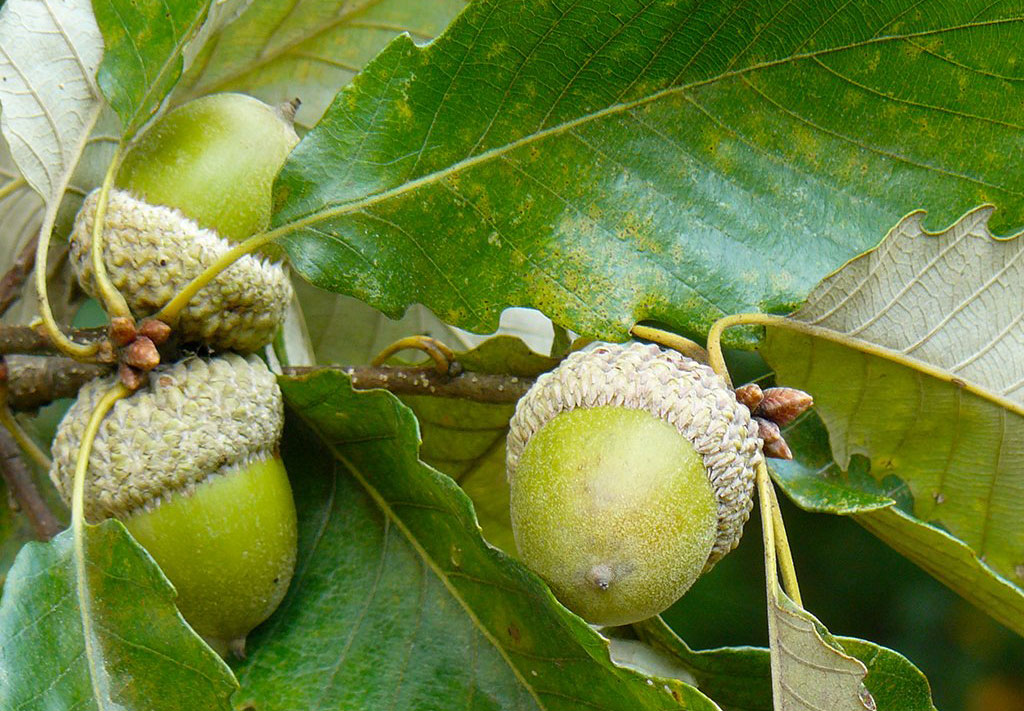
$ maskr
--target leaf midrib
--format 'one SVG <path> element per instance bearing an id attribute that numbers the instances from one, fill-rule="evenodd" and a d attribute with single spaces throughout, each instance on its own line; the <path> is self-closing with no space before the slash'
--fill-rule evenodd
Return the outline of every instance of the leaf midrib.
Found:
<path id="1" fill-rule="evenodd" d="M 764 321 L 762 325 L 792 330 L 814 337 L 833 342 L 865 354 L 872 355 L 908 368 L 920 374 L 927 375 L 950 385 L 967 391 L 1012 413 L 1024 416 L 1024 406 L 995 393 L 976 383 L 954 375 L 945 369 L 886 347 L 828 328 L 811 324 L 786 317 L 775 317 L 764 314 Z"/>
<path id="2" fill-rule="evenodd" d="M 272 230 L 268 234 L 269 239 L 277 239 L 312 225 L 380 204 L 474 167 L 502 157 L 520 148 L 603 118 L 623 113 L 670 96 L 726 80 L 804 60 L 835 54 L 868 46 L 977 28 L 1022 22 L 1024 15 L 981 22 L 968 23 L 918 32 L 877 37 L 845 45 L 792 55 L 788 57 L 755 64 L 741 69 L 726 71 L 712 77 L 684 84 L 672 86 L 632 101 L 614 104 L 594 112 L 530 133 L 510 142 L 456 162 L 446 167 L 384 190 L 305 215 Z"/>
<path id="3" fill-rule="evenodd" d="M 150 103 L 155 94 L 155 90 L 161 86 L 164 79 L 173 68 L 179 65 L 185 47 L 195 35 L 199 27 L 206 18 L 209 6 L 203 2 L 198 8 L 192 20 L 175 39 L 173 50 L 168 55 L 166 59 L 159 67 L 155 77 L 149 84 L 133 111 L 121 138 L 122 146 L 135 137 L 146 122 L 138 122 L 143 111 Z M 127 37 L 135 48 L 134 38 L 128 30 L 127 24 L 118 16 Z M 143 72 L 146 65 L 143 61 Z"/>
<path id="4" fill-rule="evenodd" d="M 357 467 L 338 450 L 335 442 L 324 442 L 335 457 L 367 492 L 382 512 L 399 530 L 418 555 L 463 609 L 475 628 L 489 641 L 505 662 L 515 677 L 526 690 L 541 711 L 547 711 L 547 706 L 541 701 L 532 685 L 525 678 L 496 638 L 482 622 L 463 596 L 436 562 L 422 546 L 417 539 L 380 493 L 362 474 Z"/>

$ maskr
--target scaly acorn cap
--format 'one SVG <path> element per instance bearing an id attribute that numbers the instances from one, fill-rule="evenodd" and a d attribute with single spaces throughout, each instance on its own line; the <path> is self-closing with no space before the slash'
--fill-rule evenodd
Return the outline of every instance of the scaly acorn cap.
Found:
<path id="1" fill-rule="evenodd" d="M 507 472 L 511 483 L 522 454 L 530 438 L 557 415 L 579 408 L 613 406 L 646 411 L 675 427 L 693 446 L 702 459 L 715 495 L 718 517 L 717 536 L 704 569 L 708 570 L 738 544 L 753 504 L 752 497 L 756 468 L 762 457 L 758 428 L 746 407 L 738 403 L 733 392 L 712 369 L 672 350 L 664 350 L 653 344 L 630 343 L 626 344 L 604 344 L 571 354 L 554 370 L 541 376 L 527 394 L 518 402 L 507 439 Z"/>
<path id="2" fill-rule="evenodd" d="M 211 230 L 203 229 L 176 209 L 149 204 L 122 190 L 112 189 L 109 194 L 104 222 L 103 257 L 111 283 L 124 295 L 130 309 L 140 318 L 157 312 L 191 281 L 232 247 L 231 243 Z M 183 341 L 205 343 L 217 349 L 251 352 L 268 343 L 283 320 L 286 308 L 292 297 L 292 287 L 283 266 L 261 257 L 247 254 L 222 272 L 196 295 L 181 312 L 176 330 Z M 70 262 L 81 286 L 91 296 L 97 296 L 90 253 L 98 190 L 94 190 L 86 199 L 76 217 L 70 240 Z"/>
<path id="3" fill-rule="evenodd" d="M 283 427 L 283 399 L 275 377 L 259 358 L 229 354 L 211 358 L 191 358 L 151 371 L 148 385 L 116 403 L 101 423 L 90 455 L 85 495 L 85 515 L 91 522 L 114 516 L 123 520 L 142 509 L 152 508 L 176 493 L 190 493 L 197 483 L 217 474 L 226 474 L 255 460 L 270 458 L 276 452 Z M 116 383 L 116 377 L 97 379 L 85 385 L 60 424 L 52 447 L 53 463 L 49 473 L 64 501 L 70 501 L 77 455 L 86 424 L 98 400 Z"/>

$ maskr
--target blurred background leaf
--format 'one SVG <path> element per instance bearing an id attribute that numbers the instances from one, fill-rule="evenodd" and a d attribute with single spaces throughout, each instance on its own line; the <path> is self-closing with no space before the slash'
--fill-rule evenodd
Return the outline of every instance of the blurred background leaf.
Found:
<path id="1" fill-rule="evenodd" d="M 466 4 L 465 0 L 252 0 L 241 16 L 212 36 L 177 90 L 175 101 L 180 102 L 213 92 L 241 91 L 276 106 L 297 97 L 303 102 L 295 118 L 300 127 L 308 127 L 317 122 L 337 91 L 350 81 L 375 54 L 398 34 L 407 31 L 414 42 L 425 43 L 437 35 Z"/>

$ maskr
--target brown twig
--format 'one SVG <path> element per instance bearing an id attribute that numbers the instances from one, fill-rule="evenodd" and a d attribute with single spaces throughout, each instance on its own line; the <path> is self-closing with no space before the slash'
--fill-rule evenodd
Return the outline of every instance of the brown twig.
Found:
<path id="1" fill-rule="evenodd" d="M 522 397 L 533 383 L 533 379 L 509 375 L 466 372 L 454 376 L 442 375 L 432 368 L 417 367 L 381 366 L 353 367 L 328 366 L 324 367 L 293 367 L 284 369 L 285 374 L 297 376 L 309 375 L 324 370 L 337 370 L 350 376 L 354 387 L 361 390 L 380 388 L 399 395 L 429 395 L 439 397 L 463 399 L 482 403 L 503 404 L 515 403 Z"/>
<path id="2" fill-rule="evenodd" d="M 40 356 L 7 356 L 5 360 L 7 368 L 8 403 L 11 409 L 18 411 L 32 410 L 60 398 L 75 397 L 81 386 L 97 377 L 113 372 L 109 366 L 81 363 L 69 358 Z"/>
<path id="3" fill-rule="evenodd" d="M 36 234 L 24 247 L 7 272 L 0 280 L 0 315 L 4 314 L 21 295 L 23 286 L 33 271 L 38 239 Z"/>
<path id="4" fill-rule="evenodd" d="M 534 381 L 530 378 L 503 374 L 489 374 L 466 372 L 453 376 L 441 375 L 431 368 L 422 367 L 378 366 L 345 367 L 339 366 L 285 368 L 286 375 L 303 376 L 323 370 L 338 370 L 351 376 L 354 386 L 358 389 L 385 389 L 400 395 L 432 395 L 438 397 L 464 399 L 483 403 L 502 404 L 514 403 L 525 394 Z M 7 371 L 8 405 L 16 411 L 33 410 L 58 398 L 73 397 L 86 382 L 113 372 L 110 366 L 80 363 L 70 358 L 43 356 L 6 356 Z"/>
<path id="5" fill-rule="evenodd" d="M 0 355 L 15 354 L 59 354 L 58 350 L 43 332 L 29 326 L 18 326 L 0 325 Z M 107 327 L 99 327 L 87 329 L 73 329 L 68 332 L 69 336 L 77 342 L 84 343 L 101 342 L 108 339 Z"/>
<path id="6" fill-rule="evenodd" d="M 20 450 L 9 433 L 0 427 L 0 471 L 7 486 L 21 510 L 25 513 L 38 539 L 47 542 L 64 528 L 42 498 L 22 457 Z"/>

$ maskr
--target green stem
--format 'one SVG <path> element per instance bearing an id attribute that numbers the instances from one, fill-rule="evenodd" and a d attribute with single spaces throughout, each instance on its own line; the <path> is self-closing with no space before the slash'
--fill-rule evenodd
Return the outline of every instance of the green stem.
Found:
<path id="1" fill-rule="evenodd" d="M 60 200 L 52 200 L 47 206 L 39 235 L 36 252 L 34 275 L 42 325 L 52 345 L 65 355 L 86 362 L 100 350 L 100 343 L 81 344 L 75 343 L 64 334 L 54 319 L 48 296 L 47 274 L 48 250 Z"/>
<path id="2" fill-rule="evenodd" d="M 286 228 L 279 229 L 255 235 L 238 244 L 220 256 L 215 262 L 194 278 L 153 317 L 175 327 L 180 313 L 197 293 L 214 279 L 223 271 L 229 267 L 242 257 L 264 246 L 286 232 Z"/>
<path id="3" fill-rule="evenodd" d="M 49 471 L 51 464 L 51 459 L 24 430 L 17 421 L 6 402 L 0 405 L 0 424 L 6 429 L 22 451 L 26 454 L 41 468 L 45 471 Z"/>
<path id="4" fill-rule="evenodd" d="M 132 318 L 131 312 L 123 296 L 109 279 L 103 255 L 103 245 L 105 214 L 110 190 L 120 164 L 122 148 L 118 146 L 109 165 L 97 198 L 96 209 L 91 237 L 90 254 L 95 283 L 100 300 L 109 317 L 123 317 Z"/>
<path id="5" fill-rule="evenodd" d="M 416 335 L 403 338 L 393 343 L 377 354 L 371 362 L 371 366 L 377 367 L 385 364 L 392 355 L 403 350 L 411 349 L 418 350 L 428 355 L 433 361 L 436 372 L 443 376 L 448 376 L 451 363 L 455 360 L 455 353 L 445 344 L 428 336 Z"/>
<path id="6" fill-rule="evenodd" d="M 765 462 L 761 460 L 756 469 L 756 479 L 763 531 L 768 587 L 773 598 L 777 600 L 778 578 L 780 574 L 787 594 L 797 605 L 803 607 L 794 564 L 779 505 Z M 708 339 L 708 358 L 710 366 L 732 386 L 721 348 L 721 335 L 729 326 L 753 324 L 764 325 L 787 325 L 791 321 L 783 317 L 760 314 L 739 314 L 719 319 L 710 329 Z"/>
<path id="7" fill-rule="evenodd" d="M 708 363 L 708 352 L 697 343 L 685 337 L 656 328 L 637 324 L 632 327 L 630 332 L 634 337 L 649 341 L 677 351 L 682 354 L 694 360 L 704 363 Z"/>
<path id="8" fill-rule="evenodd" d="M 766 324 L 762 319 L 784 319 L 759 313 L 733 315 L 724 317 L 715 322 L 709 331 L 707 346 L 709 366 L 725 379 L 727 384 L 731 387 L 732 383 L 726 367 L 721 344 L 721 337 L 725 329 L 736 325 L 753 324 Z"/>
<path id="9" fill-rule="evenodd" d="M 778 556 L 778 563 L 782 578 L 784 589 L 789 596 L 798 606 L 803 607 L 794 563 L 775 489 L 769 478 L 769 484 L 768 488 L 770 495 L 774 537 Z M 762 463 L 766 470 L 767 476 L 767 466 Z"/>
<path id="10" fill-rule="evenodd" d="M 778 604 L 778 579 L 776 553 L 776 540 L 774 530 L 774 517 L 772 512 L 770 488 L 771 484 L 766 465 L 761 461 L 756 470 L 755 475 L 762 525 L 762 531 L 765 555 L 765 562 L 766 582 L 771 604 Z M 769 620 L 774 616 L 769 611 Z"/>
<path id="11" fill-rule="evenodd" d="M 78 543 L 79 532 L 84 521 L 84 501 L 85 477 L 93 442 L 104 417 L 117 401 L 131 394 L 130 390 L 119 381 L 101 398 L 95 407 L 85 428 L 76 461 L 76 466 L 74 475 L 71 510 L 72 514 L 72 525 L 76 530 L 76 548 Z"/>
<path id="12" fill-rule="evenodd" d="M 99 653 L 95 648 L 91 603 L 86 578 L 84 499 L 86 476 L 92 446 L 101 423 L 108 412 L 117 401 L 127 396 L 131 392 L 119 381 L 100 400 L 95 407 L 85 428 L 76 461 L 71 506 L 72 519 L 71 524 L 73 539 L 76 588 L 79 603 L 80 617 L 85 646 L 85 656 L 90 668 L 90 678 L 94 686 L 94 694 L 97 699 L 101 698 L 96 689 L 97 680 L 102 678 L 102 671 L 93 667 Z"/>

